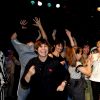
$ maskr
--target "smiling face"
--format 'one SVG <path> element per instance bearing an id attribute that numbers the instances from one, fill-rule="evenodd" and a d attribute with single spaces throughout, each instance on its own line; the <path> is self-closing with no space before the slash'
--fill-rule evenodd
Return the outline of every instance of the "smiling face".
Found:
<path id="1" fill-rule="evenodd" d="M 56 52 L 61 53 L 63 49 L 63 45 L 61 43 L 56 45 L 55 46 L 55 51 L 58 51 Z"/>
<path id="2" fill-rule="evenodd" d="M 90 49 L 89 45 L 84 45 L 83 49 L 83 53 L 87 55 L 88 55 L 88 54 L 90 50 Z"/>
<path id="3" fill-rule="evenodd" d="M 44 40 L 40 40 L 36 41 L 35 45 L 34 45 L 36 52 L 37 50 L 38 56 L 41 60 L 42 59 L 46 59 L 48 55 L 49 49 L 49 45 L 47 41 L 43 39 Z"/>
<path id="4" fill-rule="evenodd" d="M 49 50 L 48 45 L 44 44 L 42 44 L 38 47 L 37 51 L 39 55 L 39 57 L 47 57 L 48 56 L 48 52 Z"/>

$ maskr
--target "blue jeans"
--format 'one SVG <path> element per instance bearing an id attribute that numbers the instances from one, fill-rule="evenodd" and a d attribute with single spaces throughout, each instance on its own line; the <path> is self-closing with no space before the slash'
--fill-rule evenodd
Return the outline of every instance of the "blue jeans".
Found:
<path id="1" fill-rule="evenodd" d="M 29 89 L 24 89 L 22 88 L 20 83 L 19 83 L 17 92 L 17 96 L 18 96 L 17 100 L 26 100 L 27 97 L 30 91 L 30 87 Z"/>
<path id="2" fill-rule="evenodd" d="M 69 95 L 67 99 L 68 100 L 72 100 L 72 99 Z"/>

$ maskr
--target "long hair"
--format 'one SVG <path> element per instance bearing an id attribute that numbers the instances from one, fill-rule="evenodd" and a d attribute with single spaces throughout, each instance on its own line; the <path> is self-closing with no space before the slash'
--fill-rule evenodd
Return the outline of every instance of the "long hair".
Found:
<path id="1" fill-rule="evenodd" d="M 75 57 L 75 53 L 74 48 L 70 47 L 68 47 L 66 48 L 65 57 L 68 62 L 68 65 L 74 66 L 76 61 Z"/>
<path id="2" fill-rule="evenodd" d="M 68 62 L 68 64 L 74 67 L 76 66 L 76 60 L 77 62 L 76 55 L 77 54 L 82 53 L 82 48 L 78 47 L 76 49 L 71 47 L 67 47 L 66 51 L 65 56 Z"/>

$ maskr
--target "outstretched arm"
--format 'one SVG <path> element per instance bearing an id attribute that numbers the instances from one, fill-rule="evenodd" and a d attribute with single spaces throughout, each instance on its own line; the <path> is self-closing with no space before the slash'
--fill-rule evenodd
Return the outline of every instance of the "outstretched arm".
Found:
<path id="1" fill-rule="evenodd" d="M 56 39 L 56 34 L 57 30 L 55 29 L 54 28 L 52 35 L 53 40 L 55 41 Z"/>
<path id="2" fill-rule="evenodd" d="M 19 45 L 24 43 L 19 42 L 17 39 L 17 33 L 15 32 L 11 35 L 11 39 L 12 45 L 14 42 L 17 46 L 17 43 Z"/>
<path id="3" fill-rule="evenodd" d="M 77 46 L 75 45 L 76 43 L 74 41 L 72 35 L 71 37 L 71 32 L 67 29 L 65 29 L 66 34 L 68 37 L 70 41 L 70 43 L 72 47 Z"/>
<path id="4" fill-rule="evenodd" d="M 11 42 L 13 46 L 18 53 L 20 56 L 20 54 L 22 50 L 22 45 L 26 45 L 22 43 L 17 40 L 17 33 L 15 31 L 11 36 Z"/>
<path id="5" fill-rule="evenodd" d="M 36 24 L 32 24 L 37 27 L 38 27 L 43 38 L 44 39 L 48 41 L 48 39 L 46 33 L 43 28 L 41 23 L 40 18 L 35 17 L 33 20 L 35 23 Z"/>
<path id="6" fill-rule="evenodd" d="M 74 46 L 78 47 L 77 46 L 77 42 L 75 38 L 76 37 L 72 37 L 74 42 Z"/>
<path id="7" fill-rule="evenodd" d="M 36 40 L 36 41 L 40 39 L 41 38 L 41 34 L 39 29 L 38 31 L 39 35 Z"/>
<path id="8" fill-rule="evenodd" d="M 26 49 L 28 53 L 29 50 L 26 44 L 22 43 L 17 40 L 17 33 L 16 32 L 12 34 L 11 38 L 11 42 L 15 49 L 18 53 L 20 55 L 23 50 L 23 53 Z"/>

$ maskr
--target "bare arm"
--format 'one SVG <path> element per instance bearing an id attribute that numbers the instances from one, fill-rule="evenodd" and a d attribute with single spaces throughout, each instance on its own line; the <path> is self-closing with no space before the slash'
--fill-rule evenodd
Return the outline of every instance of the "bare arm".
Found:
<path id="1" fill-rule="evenodd" d="M 48 39 L 46 33 L 43 28 L 41 23 L 40 18 L 35 17 L 35 18 L 32 20 L 36 23 L 34 24 L 33 25 L 38 27 L 43 38 L 44 39 L 48 41 Z"/>
<path id="2" fill-rule="evenodd" d="M 90 55 L 86 61 L 86 62 L 85 66 L 81 67 L 78 68 L 78 70 L 82 73 L 87 76 L 90 76 L 92 72 L 92 67 L 93 59 Z"/>
<path id="3" fill-rule="evenodd" d="M 56 31 L 58 30 L 54 29 L 52 35 L 53 40 L 55 41 L 56 39 Z"/>
<path id="4" fill-rule="evenodd" d="M 59 86 L 58 86 L 56 91 L 64 91 L 65 87 L 67 83 L 67 81 L 65 80 L 63 81 L 62 82 Z"/>
<path id="5" fill-rule="evenodd" d="M 41 38 L 41 34 L 39 29 L 38 31 L 39 35 L 36 40 L 36 41 L 40 39 Z"/>
<path id="6" fill-rule="evenodd" d="M 71 37 L 71 32 L 67 29 L 65 29 L 66 34 L 68 37 L 70 41 L 71 46 L 74 47 L 75 45 L 75 43 L 72 36 Z"/>
<path id="7" fill-rule="evenodd" d="M 77 46 L 77 42 L 75 38 L 76 37 L 72 37 L 74 42 L 74 46 Z"/>

